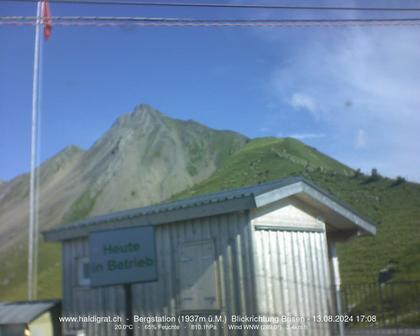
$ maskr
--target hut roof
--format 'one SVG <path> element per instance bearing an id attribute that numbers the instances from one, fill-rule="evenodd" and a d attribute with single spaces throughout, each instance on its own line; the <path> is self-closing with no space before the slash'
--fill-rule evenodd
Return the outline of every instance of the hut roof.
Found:
<path id="1" fill-rule="evenodd" d="M 60 302 L 53 300 L 49 300 L 47 301 L 31 301 L 9 302 L 0 302 L 0 325 L 13 324 L 24 324 L 28 323 L 32 321 L 45 312 L 56 306 Z"/>
<path id="2" fill-rule="evenodd" d="M 138 208 L 88 218 L 66 225 L 54 228 L 43 232 L 44 238 L 48 241 L 58 241 L 86 236 L 92 231 L 105 230 L 130 226 L 147 225 L 156 225 L 209 216 L 249 209 L 258 208 L 293 195 L 321 212 L 325 220 L 337 230 L 356 230 L 360 234 L 376 234 L 376 227 L 373 222 L 359 214 L 349 206 L 302 177 L 291 177 L 282 180 L 199 196 L 183 200 Z"/>

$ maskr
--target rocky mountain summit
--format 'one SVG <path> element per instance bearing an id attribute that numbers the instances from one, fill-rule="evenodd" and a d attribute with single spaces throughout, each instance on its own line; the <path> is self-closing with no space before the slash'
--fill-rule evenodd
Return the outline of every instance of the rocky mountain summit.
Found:
<path id="1" fill-rule="evenodd" d="M 233 153 L 245 145 L 249 139 L 235 132 L 214 130 L 195 122 L 177 120 L 167 117 L 149 105 L 139 105 L 130 113 L 124 114 L 116 120 L 110 129 L 86 151 L 73 145 L 67 147 L 40 166 L 39 194 L 40 206 L 39 220 L 41 229 L 73 221 L 88 216 L 137 207 L 159 202 L 207 178 Z M 25 257 L 27 233 L 29 193 L 29 174 L 24 174 L 0 185 L 0 256 L 12 255 L 19 259 Z"/>
<path id="2" fill-rule="evenodd" d="M 291 176 L 302 175 L 369 217 L 379 225 L 377 236 L 357 239 L 338 248 L 344 282 L 376 282 L 377 273 L 392 259 L 398 263 L 396 280 L 419 279 L 420 237 L 417 233 L 420 223 L 420 185 L 402 180 L 394 180 L 379 176 L 372 177 L 347 166 L 294 138 L 264 138 L 250 139 L 235 132 L 214 130 L 193 121 L 183 121 L 170 118 L 148 105 L 138 105 L 132 112 L 120 116 L 105 134 L 86 150 L 70 145 L 42 164 L 39 170 L 39 197 L 40 207 L 39 220 L 41 230 L 90 216 L 213 192 L 261 183 Z M 23 174 L 0 185 L 0 255 L 2 262 L 0 269 L 0 300 L 24 299 L 26 291 L 28 206 L 29 202 L 29 174 Z M 44 244 L 41 239 L 39 254 L 39 292 L 41 298 L 59 297 L 61 280 L 60 249 L 59 244 Z"/>

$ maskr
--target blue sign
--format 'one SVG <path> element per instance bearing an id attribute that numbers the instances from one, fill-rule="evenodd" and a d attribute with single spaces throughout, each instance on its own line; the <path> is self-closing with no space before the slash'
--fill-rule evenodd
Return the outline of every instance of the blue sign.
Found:
<path id="1" fill-rule="evenodd" d="M 89 237 L 91 276 L 90 282 L 91 286 L 100 286 L 139 282 L 152 281 L 157 279 L 157 270 L 155 248 L 155 244 L 154 227 L 149 226 L 142 227 L 104 231 L 92 232 Z"/>

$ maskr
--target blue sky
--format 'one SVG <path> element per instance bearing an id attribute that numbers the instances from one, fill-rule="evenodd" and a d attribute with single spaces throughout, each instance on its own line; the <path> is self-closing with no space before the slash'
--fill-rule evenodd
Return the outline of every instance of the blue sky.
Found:
<path id="1" fill-rule="evenodd" d="M 420 182 L 420 112 L 420 68 L 418 64 L 420 57 L 420 27 L 282 28 L 138 28 L 68 27 L 54 26 L 51 39 L 43 45 L 42 128 L 41 159 L 46 159 L 72 143 L 86 149 L 107 130 L 118 116 L 131 111 L 137 104 L 148 103 L 171 117 L 195 120 L 214 128 L 235 130 L 250 137 L 273 136 L 292 136 L 353 167 L 368 171 L 374 167 L 387 176 L 401 176 Z M 29 170 L 32 71 L 34 27 L 0 27 L 0 42 L 3 47 L 0 54 L 0 179 L 7 180 Z M 259 18 L 284 17 L 283 13 L 261 11 L 144 9 L 52 4 L 53 15 L 135 15 L 144 16 L 232 18 L 247 17 Z M 32 4 L 0 3 L 0 15 L 34 15 L 36 7 Z M 286 13 L 287 17 L 313 17 L 317 15 L 333 17 L 362 17 L 363 13 L 295 14 Z M 404 6 L 416 6 L 416 2 L 406 1 Z M 402 4 L 389 1 L 386 6 Z M 382 1 L 370 3 L 385 5 Z M 351 6 L 355 2 L 342 2 Z"/>

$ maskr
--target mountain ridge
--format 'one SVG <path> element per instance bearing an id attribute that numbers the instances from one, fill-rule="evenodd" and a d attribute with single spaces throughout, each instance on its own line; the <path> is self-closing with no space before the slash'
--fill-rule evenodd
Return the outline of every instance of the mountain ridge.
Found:
<path id="1" fill-rule="evenodd" d="M 148 105 L 139 105 L 132 112 L 120 116 L 104 134 L 87 150 L 83 150 L 73 145 L 67 147 L 41 164 L 39 168 L 39 198 L 40 202 L 39 221 L 42 229 L 81 218 L 90 215 L 96 215 L 159 202 L 177 193 L 210 176 L 228 156 L 246 143 L 248 139 L 238 133 L 214 130 L 200 124 L 174 120 L 165 116 Z M 6 266 L 0 272 L 0 280 L 3 276 L 7 283 L 16 282 L 24 282 L 25 276 L 16 274 L 13 264 L 20 263 L 22 270 L 26 269 L 23 262 L 26 252 L 29 193 L 29 175 L 24 173 L 0 187 L 0 255 L 7 258 Z M 42 246 L 47 253 L 50 246 Z M 3 291 L 0 283 L 0 293 Z"/>
<path id="2" fill-rule="evenodd" d="M 414 218 L 420 218 L 420 185 L 384 178 L 372 179 L 307 145 L 293 138 L 261 138 L 251 139 L 232 131 L 214 130 L 194 121 L 186 121 L 170 118 L 148 105 L 142 104 L 116 119 L 109 129 L 87 151 L 72 145 L 67 147 L 43 163 L 40 168 L 40 221 L 42 229 L 70 222 L 90 216 L 213 192 L 246 185 L 261 183 L 289 176 L 303 175 L 340 199 L 344 200 L 360 212 L 381 224 L 378 241 L 389 249 L 369 265 L 365 254 L 369 251 L 379 252 L 375 245 L 357 241 L 340 248 L 345 281 L 359 281 L 363 279 L 373 279 L 373 275 L 368 266 L 376 268 L 383 266 L 395 239 L 391 240 L 390 233 L 395 236 L 395 229 L 413 230 L 420 225 Z M 0 299 L 23 299 L 25 291 L 26 267 L 26 232 L 29 177 L 26 173 L 0 186 L 0 254 L 6 263 L 0 271 Z M 58 296 L 60 289 L 59 245 L 40 243 L 40 297 Z M 405 231 L 400 234 L 407 242 L 399 242 L 408 251 L 414 250 L 412 258 L 399 248 L 399 259 L 408 261 L 401 268 L 405 275 L 420 273 L 414 265 L 420 252 L 416 252 L 415 247 L 420 238 L 414 234 L 408 235 Z M 397 220 L 401 216 L 398 227 L 389 219 Z M 405 200 L 398 206 L 396 199 Z M 356 263 L 352 262 L 353 257 L 358 258 Z M 358 268 L 363 271 L 358 276 Z"/>

